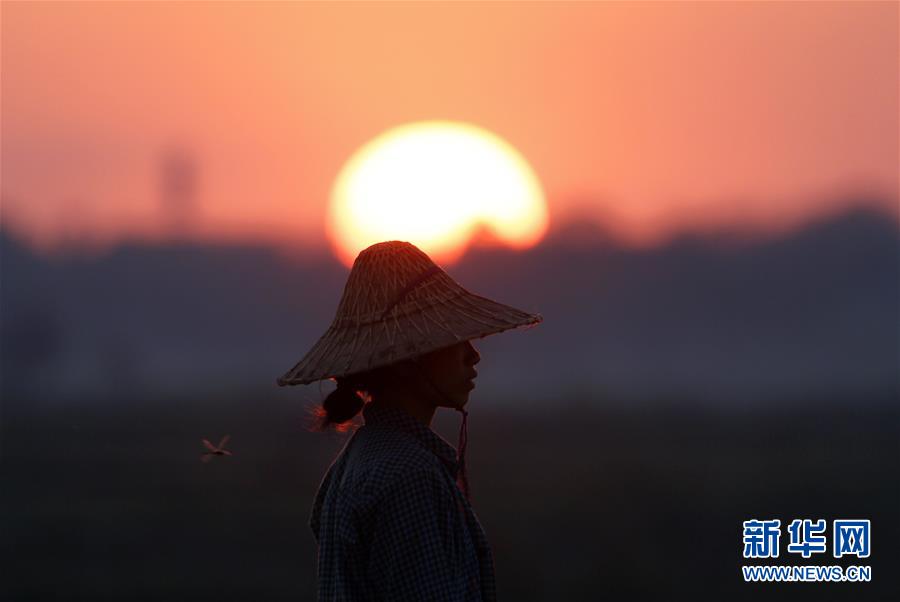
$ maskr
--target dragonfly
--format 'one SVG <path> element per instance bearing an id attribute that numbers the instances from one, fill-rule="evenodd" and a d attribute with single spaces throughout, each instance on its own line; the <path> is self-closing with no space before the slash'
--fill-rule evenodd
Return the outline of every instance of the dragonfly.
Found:
<path id="1" fill-rule="evenodd" d="M 224 447 L 230 438 L 230 435 L 225 435 L 217 446 L 213 445 L 208 439 L 202 439 L 202 443 L 208 451 L 202 454 L 201 459 L 202 463 L 208 463 L 215 456 L 232 456 L 231 451 L 224 449 Z"/>

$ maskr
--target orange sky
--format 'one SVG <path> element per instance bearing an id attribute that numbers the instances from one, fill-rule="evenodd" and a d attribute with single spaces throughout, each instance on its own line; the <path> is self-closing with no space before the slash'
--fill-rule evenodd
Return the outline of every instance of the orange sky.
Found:
<path id="1" fill-rule="evenodd" d="M 498 3 L 486 4 L 212 3 L 3 3 L 2 13 L 2 218 L 45 244 L 71 237 L 107 241 L 133 236 L 154 236 L 163 226 L 158 183 L 160 150 L 175 141 L 191 149 L 201 170 L 192 231 L 201 238 L 267 238 L 281 243 L 320 244 L 329 190 L 344 161 L 365 142 L 392 126 L 430 118 L 468 121 L 497 133 L 519 149 L 535 169 L 549 198 L 551 223 L 584 211 L 614 222 L 632 237 L 650 237 L 683 227 L 711 227 L 731 223 L 778 225 L 824 210 L 853 190 L 875 191 L 893 206 L 898 199 L 898 20 L 898 3 Z"/>

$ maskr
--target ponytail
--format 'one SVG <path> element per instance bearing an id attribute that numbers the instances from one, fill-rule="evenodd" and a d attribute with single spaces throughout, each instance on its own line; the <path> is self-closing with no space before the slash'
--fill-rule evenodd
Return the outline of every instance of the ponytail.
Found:
<path id="1" fill-rule="evenodd" d="M 337 378 L 337 388 L 326 397 L 320 406 L 314 410 L 315 423 L 315 430 L 323 431 L 332 428 L 339 431 L 343 431 L 350 427 L 349 423 L 362 409 L 367 400 L 368 396 L 361 385 L 350 381 L 346 378 Z"/>

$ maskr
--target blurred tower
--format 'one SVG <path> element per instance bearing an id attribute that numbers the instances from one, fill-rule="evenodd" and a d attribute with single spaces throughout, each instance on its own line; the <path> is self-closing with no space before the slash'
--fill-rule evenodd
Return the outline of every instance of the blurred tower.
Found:
<path id="1" fill-rule="evenodd" d="M 193 228 L 196 215 L 196 204 L 198 173 L 197 163 L 192 154 L 183 147 L 173 146 L 163 151 L 160 161 L 160 192 L 163 217 L 162 224 L 165 235 L 171 239 L 182 240 L 188 237 Z"/>

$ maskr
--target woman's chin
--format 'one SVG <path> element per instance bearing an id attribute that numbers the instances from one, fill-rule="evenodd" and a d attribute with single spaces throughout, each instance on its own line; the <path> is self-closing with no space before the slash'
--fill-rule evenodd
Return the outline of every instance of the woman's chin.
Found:
<path id="1" fill-rule="evenodd" d="M 445 407 L 451 409 L 461 409 L 466 406 L 469 400 L 469 392 L 467 391 L 454 396 L 448 401 L 451 403 L 441 404 L 441 407 Z"/>

